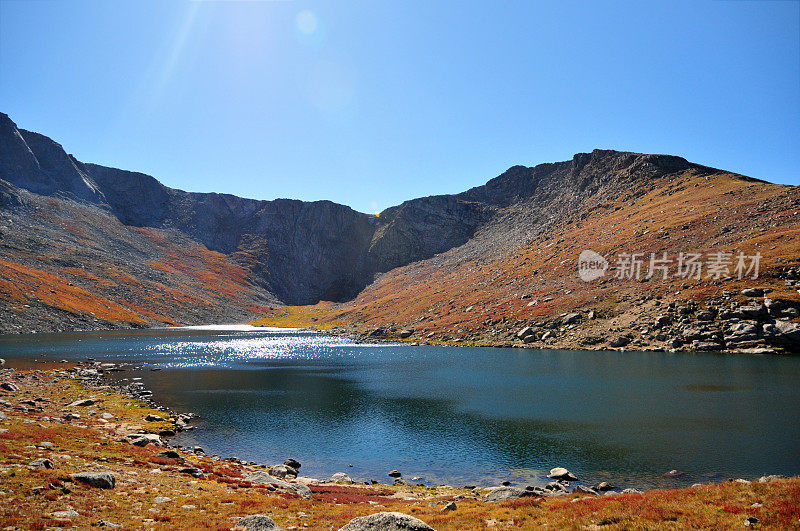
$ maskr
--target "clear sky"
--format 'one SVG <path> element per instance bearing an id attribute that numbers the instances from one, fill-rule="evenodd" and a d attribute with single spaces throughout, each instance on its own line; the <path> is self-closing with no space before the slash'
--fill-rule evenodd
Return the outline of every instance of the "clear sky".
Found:
<path id="1" fill-rule="evenodd" d="M 369 213 L 417 196 L 458 192 L 483 183 L 516 163 L 527 165 L 570 159 L 574 153 L 602 148 L 682 155 L 692 161 L 782 183 L 800 184 L 800 2 L 792 1 L 534 2 L 444 0 L 360 1 L 132 1 L 0 0 L 0 106 L 20 127 L 48 134 L 81 160 L 149 173 L 169 186 L 195 191 L 218 191 L 256 198 L 330 199 Z"/>

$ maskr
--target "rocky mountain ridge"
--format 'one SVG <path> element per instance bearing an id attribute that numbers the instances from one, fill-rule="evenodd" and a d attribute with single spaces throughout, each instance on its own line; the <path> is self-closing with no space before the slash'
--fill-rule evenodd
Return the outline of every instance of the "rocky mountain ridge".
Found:
<path id="1" fill-rule="evenodd" d="M 515 165 L 483 185 L 458 194 L 425 197 L 407 201 L 374 217 L 328 201 L 305 202 L 291 199 L 253 200 L 227 194 L 187 192 L 167 187 L 150 175 L 81 162 L 48 137 L 18 128 L 8 116 L 0 113 L 0 213 L 0 292 L 5 320 L 21 330 L 34 321 L 39 328 L 52 329 L 51 321 L 65 321 L 85 313 L 79 305 L 62 303 L 66 295 L 42 280 L 45 274 L 56 275 L 67 289 L 78 287 L 127 309 L 133 316 L 109 315 L 109 324 L 201 323 L 213 319 L 243 319 L 264 307 L 285 304 L 311 304 L 327 300 L 345 304 L 398 269 L 435 264 L 437 274 L 448 274 L 466 261 L 495 261 L 588 216 L 591 208 L 613 209 L 632 201 L 675 176 L 690 174 L 698 179 L 717 179 L 722 174 L 754 185 L 761 182 L 692 163 L 680 157 L 601 150 L 575 155 L 572 160 L 529 167 Z M 20 290 L 14 286 L 23 276 L 30 287 Z M 130 277 L 141 283 L 141 289 L 134 290 Z"/>

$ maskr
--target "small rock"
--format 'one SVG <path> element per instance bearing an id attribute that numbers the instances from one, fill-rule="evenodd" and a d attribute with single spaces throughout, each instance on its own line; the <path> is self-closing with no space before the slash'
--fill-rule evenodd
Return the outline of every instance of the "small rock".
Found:
<path id="1" fill-rule="evenodd" d="M 179 473 L 187 474 L 191 476 L 199 479 L 201 478 L 205 478 L 205 474 L 201 469 L 194 467 L 186 467 L 179 469 Z"/>
<path id="2" fill-rule="evenodd" d="M 19 387 L 15 384 L 10 382 L 4 382 L 0 384 L 0 388 L 7 391 L 12 392 L 14 392 L 19 391 Z"/>
<path id="3" fill-rule="evenodd" d="M 180 459 L 181 455 L 176 451 L 172 450 L 166 450 L 168 451 L 163 451 L 157 454 L 158 458 L 159 457 L 174 459 Z"/>
<path id="4" fill-rule="evenodd" d="M 597 485 L 596 490 L 601 491 L 608 491 L 613 489 L 614 487 L 607 482 L 602 482 Z"/>
<path id="5" fill-rule="evenodd" d="M 757 525 L 761 522 L 758 518 L 754 517 L 748 517 L 744 522 L 744 526 L 747 527 L 752 527 Z"/>
<path id="6" fill-rule="evenodd" d="M 160 504 L 165 503 L 172 501 L 171 498 L 164 496 L 158 496 L 156 497 L 155 497 L 153 502 L 156 504 Z"/>
<path id="7" fill-rule="evenodd" d="M 118 528 L 122 526 L 119 524 L 104 520 L 100 520 L 97 522 L 97 526 L 100 527 Z"/>
<path id="8" fill-rule="evenodd" d="M 591 488 L 580 485 L 577 485 L 574 490 L 575 493 L 585 494 L 596 495 L 598 494 L 598 492 Z"/>
<path id="9" fill-rule="evenodd" d="M 389 477 L 397 478 L 401 477 L 402 474 L 397 470 L 396 469 L 391 471 L 388 474 Z"/>
<path id="10" fill-rule="evenodd" d="M 150 422 L 157 422 L 164 421 L 164 418 L 158 415 L 153 414 L 149 414 L 145 417 L 145 421 Z"/>
<path id="11" fill-rule="evenodd" d="M 615 338 L 609 343 L 612 348 L 618 348 L 623 347 L 629 344 L 632 339 L 627 336 L 623 335 Z"/>

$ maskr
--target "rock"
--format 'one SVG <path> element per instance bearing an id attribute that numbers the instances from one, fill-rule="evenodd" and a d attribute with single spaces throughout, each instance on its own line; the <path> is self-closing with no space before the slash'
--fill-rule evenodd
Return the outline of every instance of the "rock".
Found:
<path id="1" fill-rule="evenodd" d="M 163 451 L 157 454 L 158 458 L 159 457 L 174 459 L 180 459 L 182 458 L 180 454 L 176 451 L 172 450 L 166 450 L 168 451 Z"/>
<path id="2" fill-rule="evenodd" d="M 42 458 L 33 460 L 30 464 L 30 466 L 38 468 L 50 469 L 54 469 L 54 463 L 50 459 Z"/>
<path id="3" fill-rule="evenodd" d="M 441 510 L 441 512 L 445 512 L 454 511 L 458 508 L 457 507 L 456 503 L 451 501 L 452 502 L 447 503 Z"/>
<path id="4" fill-rule="evenodd" d="M 341 472 L 338 472 L 333 474 L 330 479 L 331 482 L 344 482 L 351 483 L 353 482 L 351 478 L 346 474 Z"/>
<path id="5" fill-rule="evenodd" d="M 414 333 L 414 329 L 405 329 L 399 332 L 399 334 L 400 338 L 404 338 L 404 339 L 409 337 Z"/>
<path id="6" fill-rule="evenodd" d="M 150 422 L 158 422 L 166 420 L 162 417 L 158 415 L 153 414 L 149 414 L 145 417 L 145 421 Z"/>
<path id="7" fill-rule="evenodd" d="M 153 503 L 158 504 L 167 503 L 171 501 L 172 501 L 172 499 L 168 497 L 164 496 L 158 496 L 154 498 Z"/>
<path id="8" fill-rule="evenodd" d="M 642 494 L 643 492 L 639 490 L 632 488 L 627 488 L 622 491 L 623 494 Z"/>
<path id="9" fill-rule="evenodd" d="M 398 512 L 381 512 L 366 516 L 354 518 L 346 525 L 338 531 L 430 531 L 434 529 L 421 520 L 411 516 Z"/>
<path id="10" fill-rule="evenodd" d="M 597 485 L 596 490 L 602 492 L 608 491 L 613 489 L 614 487 L 607 482 L 602 482 Z"/>
<path id="11" fill-rule="evenodd" d="M 111 489 L 115 487 L 116 483 L 116 478 L 114 474 L 109 472 L 81 472 L 83 473 L 72 474 L 70 476 L 73 480 L 87 484 L 93 487 L 105 489 Z"/>
<path id="12" fill-rule="evenodd" d="M 98 403 L 98 400 L 92 399 L 81 399 L 83 400 L 78 400 L 71 403 L 66 406 L 68 407 L 87 407 L 95 404 Z"/>
<path id="13" fill-rule="evenodd" d="M 160 438 L 157 434 L 143 434 L 136 436 L 131 440 L 131 444 L 137 446 L 144 447 L 151 443 L 155 445 L 160 446 L 163 444 Z"/>
<path id="14" fill-rule="evenodd" d="M 283 489 L 293 491 L 300 496 L 306 499 L 311 499 L 312 493 L 310 489 L 305 484 L 285 481 L 270 475 L 264 471 L 257 471 L 248 475 L 243 478 L 247 481 L 254 483 L 267 484 L 271 484 Z"/>
<path id="15" fill-rule="evenodd" d="M 746 527 L 750 527 L 758 525 L 760 522 L 759 518 L 754 517 L 748 517 L 744 522 L 744 526 Z"/>
<path id="16" fill-rule="evenodd" d="M 561 467 L 558 467 L 551 469 L 548 475 L 549 478 L 571 481 L 577 481 L 577 477 L 566 469 Z"/>
<path id="17" fill-rule="evenodd" d="M 654 321 L 654 327 L 658 329 L 663 327 L 668 326 L 672 323 L 672 318 L 668 315 L 661 315 Z"/>
<path id="18" fill-rule="evenodd" d="M 97 526 L 100 527 L 118 528 L 122 526 L 119 524 L 104 520 L 100 520 L 97 522 Z"/>
<path id="19" fill-rule="evenodd" d="M 561 325 L 567 326 L 566 325 L 579 323 L 583 318 L 582 314 L 578 313 L 569 313 L 561 318 Z"/>
<path id="20" fill-rule="evenodd" d="M 509 486 L 502 486 L 489 489 L 489 491 L 484 498 L 484 502 L 496 502 L 528 496 L 532 496 L 536 493 L 525 489 Z"/>
<path id="21" fill-rule="evenodd" d="M 773 323 L 764 324 L 762 329 L 764 338 L 771 344 L 782 346 L 793 351 L 800 351 L 800 324 L 782 321 L 776 321 Z"/>
<path id="22" fill-rule="evenodd" d="M 692 350 L 700 352 L 708 352 L 706 351 L 716 352 L 724 350 L 724 346 L 720 343 L 712 341 L 702 341 L 696 340 L 692 342 Z"/>
<path id="23" fill-rule="evenodd" d="M 757 319 L 766 317 L 767 315 L 766 307 L 762 304 L 754 303 L 749 305 L 739 307 L 738 311 L 746 318 Z"/>
<path id="24" fill-rule="evenodd" d="M 525 339 L 529 335 L 533 334 L 533 330 L 530 326 L 526 326 L 518 331 L 516 334 L 517 338 L 521 339 Z"/>
<path id="25" fill-rule="evenodd" d="M 577 485 L 574 490 L 575 493 L 594 495 L 598 495 L 598 492 L 593 489 L 592 488 L 580 485 Z"/>
<path id="26" fill-rule="evenodd" d="M 739 343 L 745 341 L 750 341 L 757 340 L 759 336 L 759 329 L 755 322 L 744 322 L 736 323 L 727 328 L 724 334 L 724 339 L 726 344 Z"/>
<path id="27" fill-rule="evenodd" d="M 187 474 L 193 477 L 200 479 L 205 478 L 205 473 L 200 469 L 196 467 L 186 467 L 179 469 L 179 473 Z"/>
<path id="28" fill-rule="evenodd" d="M 742 295 L 749 297 L 762 297 L 765 293 L 765 289 L 761 288 L 748 288 L 741 291 Z"/>
<path id="29" fill-rule="evenodd" d="M 402 474 L 397 470 L 396 469 L 391 471 L 388 474 L 389 477 L 397 478 L 401 477 Z"/>
<path id="30" fill-rule="evenodd" d="M 69 519 L 74 518 L 80 516 L 78 512 L 72 509 L 67 510 L 57 511 L 52 513 L 53 518 L 60 519 Z"/>
<path id="31" fill-rule="evenodd" d="M 10 382 L 4 382 L 0 384 L 0 388 L 6 391 L 13 392 L 19 391 L 19 387 L 15 384 Z"/>
<path id="32" fill-rule="evenodd" d="M 298 471 L 290 466 L 284 465 L 274 465 L 268 468 L 269 474 L 275 477 L 282 478 L 291 477 L 295 477 L 298 475 Z"/>
<path id="33" fill-rule="evenodd" d="M 301 463 L 293 458 L 289 458 L 285 460 L 284 465 L 285 465 L 292 468 L 296 470 L 300 470 L 298 469 L 301 468 Z"/>
<path id="34" fill-rule="evenodd" d="M 715 314 L 711 311 L 706 310 L 704 311 L 698 312 L 696 315 L 696 319 L 700 321 L 713 321 L 715 318 Z"/>
<path id="35" fill-rule="evenodd" d="M 624 347 L 631 342 L 631 338 L 625 335 L 622 335 L 615 338 L 609 343 L 612 348 L 619 348 Z"/>
<path id="36" fill-rule="evenodd" d="M 268 531 L 280 529 L 274 521 L 268 516 L 261 514 L 253 514 L 245 517 L 239 520 L 234 528 L 235 529 L 243 529 L 249 531 Z"/>

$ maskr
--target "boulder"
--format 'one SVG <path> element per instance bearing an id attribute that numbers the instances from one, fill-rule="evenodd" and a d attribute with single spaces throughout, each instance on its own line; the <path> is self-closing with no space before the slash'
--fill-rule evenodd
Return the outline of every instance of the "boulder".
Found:
<path id="1" fill-rule="evenodd" d="M 561 467 L 557 467 L 550 470 L 548 477 L 559 480 L 577 481 L 577 477 L 565 468 Z"/>
<path id="2" fill-rule="evenodd" d="M 300 470 L 298 469 L 301 468 L 301 463 L 293 458 L 289 458 L 285 460 L 284 465 L 285 465 L 292 468 L 296 470 Z"/>
<path id="3" fill-rule="evenodd" d="M 488 488 L 488 492 L 484 498 L 484 502 L 497 502 L 529 496 L 534 496 L 535 492 L 520 488 L 509 486 L 502 486 L 498 487 Z"/>
<path id="4" fill-rule="evenodd" d="M 390 477 L 397 478 L 401 477 L 402 474 L 396 469 L 391 471 L 387 474 Z"/>
<path id="5" fill-rule="evenodd" d="M 244 479 L 252 483 L 266 484 L 270 484 L 282 489 L 292 491 L 306 499 L 311 499 L 312 495 L 312 492 L 309 487 L 302 483 L 290 482 L 272 476 L 264 471 L 257 471 L 245 476 Z"/>
<path id="6" fill-rule="evenodd" d="M 401 330 L 399 334 L 400 338 L 404 338 L 404 339 L 409 337 L 414 333 L 414 329 L 403 329 L 405 330 Z"/>
<path id="7" fill-rule="evenodd" d="M 145 417 L 145 421 L 150 422 L 157 422 L 164 421 L 164 418 L 158 415 L 153 414 L 149 414 Z"/>
<path id="8" fill-rule="evenodd" d="M 83 400 L 78 400 L 68 404 L 68 407 L 85 407 L 90 406 L 95 404 L 99 401 L 98 400 L 92 399 L 81 399 Z"/>
<path id="9" fill-rule="evenodd" d="M 533 334 L 533 329 L 529 326 L 525 326 L 525 327 L 519 330 L 516 334 L 517 338 L 521 339 L 525 339 L 529 335 Z"/>
<path id="10" fill-rule="evenodd" d="M 703 310 L 705 311 L 698 312 L 696 315 L 696 319 L 700 321 L 713 321 L 715 317 L 715 313 L 711 311 L 707 310 Z"/>
<path id="11" fill-rule="evenodd" d="M 168 451 L 163 451 L 157 454 L 158 457 L 160 457 L 172 459 L 182 459 L 181 455 L 177 452 L 173 450 L 166 450 Z"/>
<path id="12" fill-rule="evenodd" d="M 762 304 L 756 303 L 748 305 L 739 307 L 738 311 L 746 318 L 753 319 L 757 319 L 766 317 L 767 315 L 766 307 Z"/>
<path id="13" fill-rule="evenodd" d="M 0 383 L 0 389 L 2 389 L 6 391 L 13 392 L 19 391 L 19 387 L 15 384 L 10 382 L 2 382 L 4 383 Z"/>
<path id="14" fill-rule="evenodd" d="M 36 468 L 54 469 L 54 463 L 50 459 L 42 458 L 33 460 L 29 465 Z"/>
<path id="15" fill-rule="evenodd" d="M 331 482 L 342 482 L 351 483 L 353 482 L 351 478 L 346 474 L 341 472 L 338 472 L 333 474 L 330 479 Z"/>
<path id="16" fill-rule="evenodd" d="M 261 514 L 253 514 L 245 517 L 239 520 L 234 528 L 235 529 L 241 529 L 249 531 L 267 531 L 278 530 L 280 529 L 274 521 L 268 516 Z"/>
<path id="17" fill-rule="evenodd" d="M 672 318 L 668 315 L 661 315 L 657 317 L 654 323 L 654 327 L 658 329 L 668 326 L 672 323 Z"/>
<path id="18" fill-rule="evenodd" d="M 598 492 L 593 489 L 592 488 L 581 485 L 577 485 L 574 490 L 573 492 L 581 494 L 598 495 Z"/>
<path id="19" fill-rule="evenodd" d="M 451 501 L 446 504 L 441 510 L 441 512 L 445 512 L 454 511 L 457 509 L 457 504 L 456 506 L 455 502 Z"/>
<path id="20" fill-rule="evenodd" d="M 269 467 L 268 471 L 270 475 L 280 478 L 292 477 L 296 477 L 298 475 L 298 471 L 290 466 L 284 465 L 274 465 Z"/>
<path id="21" fill-rule="evenodd" d="M 346 525 L 338 531 L 431 531 L 434 529 L 421 520 L 406 514 L 398 512 L 381 512 L 366 516 L 354 518 Z"/>
<path id="22" fill-rule="evenodd" d="M 625 335 L 621 335 L 611 340 L 609 344 L 612 348 L 619 348 L 627 346 L 631 342 L 631 338 Z"/>
<path id="23" fill-rule="evenodd" d="M 105 489 L 111 489 L 115 487 L 116 483 L 116 478 L 114 474 L 109 472 L 83 472 L 70 475 L 73 480 L 87 484 L 93 487 Z"/>
<path id="24" fill-rule="evenodd" d="M 748 288 L 741 291 L 742 295 L 749 297 L 760 297 L 764 295 L 766 291 L 764 288 Z"/>
<path id="25" fill-rule="evenodd" d="M 568 313 L 561 318 L 561 324 L 566 325 L 579 323 L 583 318 L 582 314 L 578 313 Z"/>
<path id="26" fill-rule="evenodd" d="M 752 341 L 758 339 L 759 335 L 759 329 L 755 322 L 749 322 L 745 321 L 733 324 L 725 331 L 724 338 L 726 344 L 731 344 L 740 343 L 744 341 Z"/>
<path id="27" fill-rule="evenodd" d="M 793 352 L 800 351 L 800 324 L 782 321 L 776 321 L 773 323 L 767 323 L 763 325 L 763 337 L 771 344 L 779 345 Z"/>

